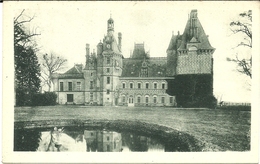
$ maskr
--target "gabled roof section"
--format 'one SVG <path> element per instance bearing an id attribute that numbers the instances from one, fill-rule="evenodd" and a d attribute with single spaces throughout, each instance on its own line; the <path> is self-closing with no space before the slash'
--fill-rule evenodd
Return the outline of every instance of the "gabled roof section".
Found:
<path id="1" fill-rule="evenodd" d="M 209 42 L 208 37 L 205 33 L 203 28 L 197 16 L 197 10 L 192 10 L 190 14 L 190 16 L 188 20 L 183 34 L 182 37 L 181 45 L 178 48 L 178 50 L 185 50 L 188 48 L 186 47 L 187 43 L 189 43 L 196 41 L 194 40 L 196 39 L 199 44 L 198 45 L 198 49 L 214 49 Z M 195 39 L 193 39 L 194 37 Z"/>
<path id="2" fill-rule="evenodd" d="M 82 73 L 83 65 L 81 64 L 75 64 L 74 67 L 73 67 L 63 74 L 77 74 Z"/>
<path id="3" fill-rule="evenodd" d="M 75 64 L 74 67 L 73 67 L 66 72 L 62 74 L 57 74 L 53 77 L 55 78 L 62 79 L 83 79 L 84 77 L 84 75 L 82 71 L 83 67 L 83 65 L 81 64 Z"/>
<path id="4" fill-rule="evenodd" d="M 148 70 L 148 77 L 165 77 L 166 75 L 166 70 L 167 58 L 165 57 L 153 57 L 151 58 L 145 59 L 145 63 L 147 64 Z M 125 58 L 124 60 L 123 58 L 123 68 L 121 77 L 140 77 L 141 73 L 142 65 L 144 61 L 144 59 L 129 58 Z"/>

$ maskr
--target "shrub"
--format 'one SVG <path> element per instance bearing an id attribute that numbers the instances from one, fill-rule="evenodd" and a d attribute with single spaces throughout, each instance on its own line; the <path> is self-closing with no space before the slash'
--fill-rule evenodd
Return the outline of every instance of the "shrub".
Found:
<path id="1" fill-rule="evenodd" d="M 57 95 L 53 92 L 47 92 L 43 93 L 35 94 L 32 99 L 32 106 L 41 106 L 56 105 L 56 103 Z"/>

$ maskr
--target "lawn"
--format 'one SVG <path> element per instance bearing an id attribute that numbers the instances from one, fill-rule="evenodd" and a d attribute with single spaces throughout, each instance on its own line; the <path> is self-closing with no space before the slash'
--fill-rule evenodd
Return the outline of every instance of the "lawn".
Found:
<path id="1" fill-rule="evenodd" d="M 220 109 L 191 109 L 160 107 L 100 107 L 78 106 L 48 106 L 46 107 L 15 107 L 14 121 L 19 121 L 57 120 L 61 119 L 94 120 L 128 120 L 133 121 L 138 120 L 147 123 L 151 123 L 165 126 L 190 134 L 205 144 L 207 148 L 207 151 L 250 151 L 250 135 L 251 115 L 251 111 Z"/>

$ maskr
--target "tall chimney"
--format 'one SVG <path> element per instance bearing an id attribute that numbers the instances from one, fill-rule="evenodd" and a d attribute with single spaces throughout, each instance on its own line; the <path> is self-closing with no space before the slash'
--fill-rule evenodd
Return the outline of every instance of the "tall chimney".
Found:
<path id="1" fill-rule="evenodd" d="M 87 64 L 87 63 L 89 59 L 90 53 L 89 44 L 86 44 L 86 66 Z"/>
<path id="2" fill-rule="evenodd" d="M 118 46 L 120 51 L 121 51 L 122 43 L 122 33 L 120 31 L 118 34 L 118 43 L 119 41 Z"/>

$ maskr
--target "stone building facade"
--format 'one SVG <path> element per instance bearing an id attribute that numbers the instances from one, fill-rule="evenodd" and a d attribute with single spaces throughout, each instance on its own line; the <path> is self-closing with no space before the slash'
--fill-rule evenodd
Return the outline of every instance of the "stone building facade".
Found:
<path id="1" fill-rule="evenodd" d="M 85 66 L 81 65 L 76 65 L 72 68 L 63 74 L 57 74 L 53 75 L 55 92 L 58 94 L 58 104 L 77 104 L 94 105 L 113 106 L 117 105 L 130 106 L 176 106 L 176 96 L 170 92 L 176 86 L 172 85 L 176 77 L 184 75 L 208 75 L 212 77 L 211 81 L 213 86 L 213 61 L 212 55 L 215 49 L 211 46 L 205 33 L 197 17 L 197 10 L 192 10 L 183 34 L 173 35 L 167 50 L 167 57 L 152 57 L 144 50 L 144 44 L 135 44 L 134 50 L 129 58 L 124 58 L 121 49 L 122 45 L 122 34 L 118 33 L 117 40 L 114 33 L 114 21 L 111 17 L 107 22 L 107 33 L 102 42 L 98 43 L 97 48 L 97 52 L 90 52 L 89 48 L 89 44 L 86 44 L 86 62 Z"/>

